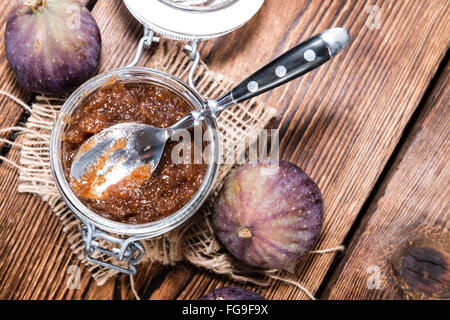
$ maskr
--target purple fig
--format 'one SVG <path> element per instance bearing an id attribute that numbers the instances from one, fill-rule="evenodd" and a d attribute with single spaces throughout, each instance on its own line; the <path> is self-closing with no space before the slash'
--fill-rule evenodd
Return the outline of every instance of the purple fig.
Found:
<path id="1" fill-rule="evenodd" d="M 101 52 L 101 35 L 97 24 L 89 11 L 76 0 L 19 0 L 8 16 L 5 35 L 6 56 L 16 76 L 21 84 L 30 91 L 47 94 L 60 94 L 65 93 L 79 86 L 91 77 L 97 70 L 99 65 Z"/>
<path id="2" fill-rule="evenodd" d="M 207 294 L 198 300 L 266 300 L 262 296 L 254 292 L 240 288 L 234 287 L 224 287 L 212 291 Z"/>
<path id="3" fill-rule="evenodd" d="M 322 226 L 324 207 L 320 190 L 310 177 L 298 167 L 286 161 L 279 161 L 277 165 L 260 163 L 248 164 L 239 167 L 231 172 L 222 189 L 215 204 L 212 216 L 212 223 L 217 236 L 228 250 L 240 261 L 251 266 L 268 269 L 282 269 L 293 272 L 297 264 L 310 250 L 315 244 L 319 238 Z"/>

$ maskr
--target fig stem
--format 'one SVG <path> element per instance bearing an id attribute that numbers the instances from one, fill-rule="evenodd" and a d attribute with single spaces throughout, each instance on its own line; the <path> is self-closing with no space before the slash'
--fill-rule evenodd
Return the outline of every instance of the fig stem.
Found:
<path id="1" fill-rule="evenodd" d="M 248 239 L 252 238 L 253 234 L 252 236 L 251 230 L 247 227 L 240 227 L 238 230 L 238 234 L 239 238 L 244 239 Z"/>
<path id="2" fill-rule="evenodd" d="M 25 0 L 23 4 L 27 6 L 28 6 L 35 14 L 40 6 L 44 6 L 46 5 L 46 1 L 44 0 Z"/>

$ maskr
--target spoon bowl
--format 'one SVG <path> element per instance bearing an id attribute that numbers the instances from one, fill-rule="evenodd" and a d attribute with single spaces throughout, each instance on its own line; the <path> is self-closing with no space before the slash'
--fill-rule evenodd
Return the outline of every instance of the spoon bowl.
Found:
<path id="1" fill-rule="evenodd" d="M 132 123 L 121 123 L 108 128 L 93 136 L 84 143 L 74 157 L 71 169 L 71 177 L 81 184 L 86 177 L 92 177 L 89 170 L 94 170 L 95 178 L 89 182 L 94 195 L 100 196 L 110 186 L 120 181 L 126 177 L 137 168 L 144 166 L 149 167 L 149 172 L 153 172 L 159 164 L 167 140 L 170 136 L 170 131 L 142 124 Z"/>

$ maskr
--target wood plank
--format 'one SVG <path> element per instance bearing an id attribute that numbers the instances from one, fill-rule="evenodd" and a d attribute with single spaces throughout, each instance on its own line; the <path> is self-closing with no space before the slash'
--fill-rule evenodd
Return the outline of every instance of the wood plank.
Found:
<path id="1" fill-rule="evenodd" d="M 8 13 L 0 15 L 0 23 L 1 27 L 0 36 L 0 90 L 7 92 L 27 102 L 30 102 L 32 95 L 20 86 L 13 73 L 6 58 L 4 37 L 7 19 L 10 11 L 15 6 L 15 1 L 2 1 L 0 4 L 0 12 Z M 0 98 L 0 118 L 2 121 L 2 128 L 15 125 L 15 123 L 19 120 L 23 113 L 23 109 L 19 107 L 9 99 L 2 95 Z M 6 134 L 0 134 L 0 138 L 4 138 Z M 0 151 L 4 145 L 4 144 L 0 142 Z"/>
<path id="2" fill-rule="evenodd" d="M 326 213 L 323 233 L 317 248 L 334 247 L 343 241 L 396 145 L 407 123 L 416 108 L 448 47 L 448 37 L 439 35 L 449 34 L 449 1 L 378 1 L 371 3 L 359 1 L 321 1 L 289 2 L 266 1 L 263 9 L 257 17 L 242 29 L 216 42 L 213 52 L 207 56 L 210 68 L 242 78 L 241 70 L 247 72 L 302 40 L 330 26 L 343 26 L 348 28 L 353 39 L 350 49 L 322 68 L 266 96 L 266 101 L 280 109 L 280 121 L 282 157 L 300 165 L 317 181 L 324 194 Z M 211 289 L 231 283 L 225 278 L 203 271 L 197 273 L 187 281 L 182 278 L 174 285 L 171 272 L 150 298 L 196 299 Z M 314 293 L 318 288 L 334 257 L 330 254 L 321 256 L 311 255 L 297 270 L 295 278 Z M 259 291 L 271 299 L 302 299 L 307 297 L 299 289 L 279 283 L 275 283 L 268 288 Z M 370 30 L 367 26 L 367 9 L 372 3 L 381 8 L 381 30 Z M 271 35 L 278 32 L 286 32 L 284 37 Z M 171 289 L 177 286 L 181 292 Z M 180 271 L 173 271 L 175 277 Z"/>
<path id="3" fill-rule="evenodd" d="M 77 299 L 94 297 L 98 299 L 109 299 L 113 297 L 115 281 L 114 278 L 102 288 L 112 288 L 108 290 L 102 290 L 102 295 L 95 294 L 96 285 L 88 294 L 85 289 L 90 287 L 92 280 L 85 268 L 81 267 L 80 289 L 69 289 L 67 285 L 72 278 L 67 272 L 70 265 L 78 266 L 79 262 L 70 249 L 58 218 L 52 215 L 51 208 L 44 202 L 32 195 L 17 193 L 18 179 L 17 171 L 2 163 L 0 167 L 0 244 L 0 299 L 60 299 L 64 298 Z M 2 89 L 15 95 L 29 102 L 31 94 L 25 92 L 15 80 L 5 58 L 3 36 L 0 50 Z M 13 102 L 2 98 L 0 108 L 0 117 L 3 127 L 14 125 L 20 117 L 23 110 Z M 9 160 L 18 161 L 19 149 L 13 148 L 9 154 Z M 5 2 L 0 5 L 1 10 L 10 11 L 10 5 L 15 2 Z M 83 4 L 90 0 L 82 0 Z M 6 19 L 4 14 L 0 19 Z"/>
<path id="4" fill-rule="evenodd" d="M 135 298 L 130 289 L 129 278 L 125 276 L 113 278 L 102 287 L 98 287 L 92 279 L 86 268 L 81 267 L 80 272 L 81 276 L 79 289 L 69 289 L 67 284 L 71 279 L 71 274 L 67 273 L 69 266 L 80 266 L 79 262 L 70 249 L 58 218 L 53 215 L 50 207 L 44 202 L 35 196 L 27 194 L 21 194 L 17 193 L 18 177 L 16 171 L 3 163 L 0 167 L 0 232 L 0 243 L 4 244 L 0 250 L 0 274 L 3 275 L 0 280 L 0 299 L 104 299 L 123 298 Z M 101 26 L 104 45 L 107 47 L 118 39 L 111 38 L 105 30 L 113 34 L 114 30 L 108 30 L 111 21 L 104 20 Z M 142 271 L 136 280 L 145 285 L 145 280 L 151 281 L 154 273 L 161 273 L 163 269 L 148 269 L 148 273 Z M 102 64 L 101 71 L 121 66 L 119 61 L 115 65 L 104 57 L 113 56 L 106 48 L 103 55 Z M 13 148 L 8 155 L 9 160 L 17 161 L 19 153 L 18 148 Z M 140 37 L 141 29 L 136 22 L 136 37 Z M 130 57 L 134 55 L 134 48 L 125 52 L 130 53 Z M 12 102 L 12 108 L 20 109 Z M 131 45 L 137 43 L 130 40 Z M 116 8 L 122 9 L 118 4 Z"/>
<path id="5" fill-rule="evenodd" d="M 70 248 L 61 224 L 53 214 L 51 209 L 45 202 L 30 194 L 21 194 L 17 193 L 18 181 L 18 175 L 16 170 L 4 164 L 0 168 L 0 185 L 3 189 L 0 193 L 0 271 L 0 299 L 93 299 L 134 298 L 130 288 L 130 279 L 125 275 L 110 279 L 103 287 L 98 287 L 92 279 L 86 268 L 82 266 Z M 136 281 L 141 284 L 148 282 L 164 270 L 160 268 L 141 268 L 143 272 L 137 276 Z M 79 267 L 79 288 L 71 288 L 67 285 L 75 282 L 72 268 Z M 19 152 L 18 148 L 13 148 L 9 154 L 9 160 L 18 161 Z"/>
<path id="6" fill-rule="evenodd" d="M 409 134 L 368 211 L 347 254 L 341 263 L 324 296 L 325 299 L 399 299 L 410 298 L 419 299 L 430 298 L 437 299 L 450 298 L 450 235 L 449 231 L 450 193 L 450 168 L 448 164 L 450 160 L 450 104 L 450 65 L 449 63 L 426 102 L 422 111 L 413 129 Z M 375 281 L 379 270 L 379 288 L 375 286 Z"/>
<path id="7" fill-rule="evenodd" d="M 279 127 L 281 131 L 283 157 L 302 166 L 318 183 L 323 190 L 326 207 L 326 217 L 323 235 L 318 247 L 330 247 L 342 242 L 390 155 L 425 90 L 448 46 L 446 35 L 449 31 L 448 8 L 442 1 L 376 1 L 382 9 L 382 30 L 369 30 L 366 25 L 368 4 L 357 1 L 285 1 L 267 0 L 262 11 L 245 27 L 221 39 L 206 42 L 202 47 L 202 53 L 212 69 L 238 80 L 280 53 L 302 40 L 331 26 L 346 26 L 354 39 L 350 49 L 319 70 L 267 95 L 265 99 L 280 110 Z M 57 223 L 52 227 L 50 209 L 29 195 L 17 195 L 14 191 L 14 175 L 5 173 L 2 183 L 2 219 L 0 237 L 10 244 L 0 254 L 5 261 L 0 267 L 0 275 L 10 274 L 0 281 L 0 295 L 7 297 L 95 298 L 102 299 L 131 297 L 127 278 L 111 279 L 104 288 L 95 287 L 83 271 L 82 289 L 73 292 L 64 286 L 70 253 Z M 133 58 L 142 28 L 129 14 L 119 0 L 100 0 L 92 11 L 101 28 L 104 46 L 101 71 L 125 65 Z M 169 270 L 165 279 L 159 268 L 139 275 L 136 288 L 144 297 L 192 299 L 215 287 L 230 283 L 227 279 L 184 265 Z M 310 256 L 298 269 L 295 277 L 315 293 L 333 258 L 329 256 Z M 294 287 L 276 284 L 268 288 L 258 290 L 268 298 L 281 299 L 296 299 L 306 297 Z M 29 278 L 41 276 L 34 285 L 33 294 L 28 293 Z M 34 226 L 31 230 L 17 224 L 26 217 Z M 38 247 L 32 247 L 28 240 L 43 241 Z M 146 53 L 140 65 L 145 65 L 152 57 Z M 37 253 L 41 248 L 55 252 L 47 255 Z M 55 250 L 61 242 L 60 253 Z M 429 34 L 436 35 L 431 40 Z"/>
<path id="8" fill-rule="evenodd" d="M 0 299 L 42 299 L 65 298 L 81 299 L 83 290 L 92 279 L 84 267 L 80 268 L 80 290 L 69 289 L 67 284 L 71 279 L 72 274 L 67 273 L 69 265 L 79 266 L 79 262 L 69 247 L 65 234 L 62 230 L 62 225 L 52 213 L 51 209 L 47 204 L 31 194 L 21 194 L 17 193 L 18 181 L 18 173 L 12 168 L 2 164 L 0 168 L 0 185 L 2 186 L 0 196 L 0 275 Z M 10 160 L 17 161 L 19 153 L 17 149 L 13 148 L 10 153 Z M 114 290 L 106 290 L 112 296 Z M 109 285 L 113 289 L 114 281 Z M 110 298 L 105 294 L 103 298 Z"/>

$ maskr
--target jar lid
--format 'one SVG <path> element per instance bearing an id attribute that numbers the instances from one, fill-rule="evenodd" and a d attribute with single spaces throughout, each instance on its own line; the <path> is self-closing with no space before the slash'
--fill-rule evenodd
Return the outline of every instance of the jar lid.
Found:
<path id="1" fill-rule="evenodd" d="M 125 5 L 134 17 L 140 22 L 156 33 L 172 39 L 181 40 L 204 40 L 221 36 L 230 32 L 238 28 L 244 24 L 254 16 L 263 4 L 264 0 L 123 0 Z"/>

